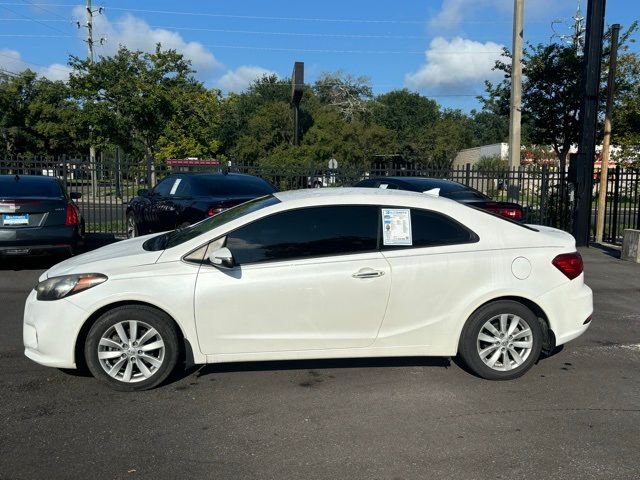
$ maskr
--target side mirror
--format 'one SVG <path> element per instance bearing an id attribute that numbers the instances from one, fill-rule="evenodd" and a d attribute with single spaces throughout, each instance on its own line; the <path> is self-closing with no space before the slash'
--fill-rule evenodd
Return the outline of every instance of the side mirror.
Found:
<path id="1" fill-rule="evenodd" d="M 79 199 L 82 197 L 82 193 L 80 192 L 70 192 L 69 195 L 70 198 L 73 199 Z"/>
<path id="2" fill-rule="evenodd" d="M 139 189 L 137 193 L 139 195 L 137 196 L 145 197 L 149 195 L 149 193 L 148 189 Z"/>
<path id="3" fill-rule="evenodd" d="M 235 264 L 233 256 L 229 249 L 225 247 L 223 247 L 211 253 L 209 257 L 209 260 L 211 264 L 219 268 L 233 268 Z"/>

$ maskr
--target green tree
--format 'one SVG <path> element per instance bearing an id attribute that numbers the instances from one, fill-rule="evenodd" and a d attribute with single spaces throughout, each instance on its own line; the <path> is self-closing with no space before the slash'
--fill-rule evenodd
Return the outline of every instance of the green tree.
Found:
<path id="1" fill-rule="evenodd" d="M 431 168 L 442 170 L 449 169 L 457 153 L 462 149 L 470 147 L 473 143 L 473 136 L 469 117 L 459 110 L 444 109 L 437 122 L 431 127 L 423 130 L 417 140 L 417 155 L 419 160 Z"/>
<path id="2" fill-rule="evenodd" d="M 473 142 L 475 146 L 494 144 L 508 141 L 508 115 L 503 115 L 487 110 L 477 111 L 473 109 L 470 113 L 471 125 L 473 136 Z"/>
<path id="3" fill-rule="evenodd" d="M 558 157 L 563 172 L 571 145 L 577 141 L 579 131 L 578 114 L 581 99 L 580 82 L 582 71 L 582 59 L 574 46 L 555 43 L 549 44 L 528 45 L 523 54 L 523 83 L 522 110 L 523 124 L 527 125 L 527 142 L 543 145 L 550 145 Z M 499 59 L 493 69 L 504 71 L 504 80 L 497 84 L 486 83 L 488 98 L 481 99 L 486 111 L 508 118 L 511 75 L 511 64 Z M 511 59 L 511 53 L 505 49 L 504 56 Z"/>
<path id="4" fill-rule="evenodd" d="M 193 78 L 190 63 L 174 50 L 163 51 L 158 43 L 155 53 L 146 53 L 121 47 L 113 57 L 102 57 L 94 63 L 71 56 L 70 64 L 73 69 L 69 81 L 72 92 L 82 106 L 83 122 L 87 129 L 91 128 L 91 141 L 98 146 L 117 144 L 130 151 L 141 150 L 149 162 L 154 162 L 161 137 L 178 110 L 177 99 L 182 97 L 182 92 L 198 90 L 200 84 Z"/>
<path id="5" fill-rule="evenodd" d="M 2 140 L 0 152 L 9 155 L 23 154 L 40 155 L 56 155 L 75 152 L 78 132 L 76 122 L 78 110 L 76 103 L 70 99 L 69 90 L 64 82 L 52 81 L 38 76 L 30 70 L 26 70 L 16 75 L 0 75 L 0 136 Z"/>
<path id="6" fill-rule="evenodd" d="M 176 105 L 174 114 L 158 141 L 158 148 L 157 157 L 161 159 L 194 157 L 207 158 L 216 156 L 222 144 L 216 137 L 220 124 L 220 99 L 218 90 L 206 90 L 203 86 L 195 85 L 190 89 L 180 91 L 175 99 Z"/>
<path id="7" fill-rule="evenodd" d="M 392 131 L 396 132 L 399 142 L 403 143 L 409 141 L 419 130 L 431 127 L 439 119 L 439 106 L 436 101 L 427 98 L 415 92 L 405 89 L 391 91 L 378 96 L 372 104 L 371 109 L 371 115 L 372 121 Z"/>

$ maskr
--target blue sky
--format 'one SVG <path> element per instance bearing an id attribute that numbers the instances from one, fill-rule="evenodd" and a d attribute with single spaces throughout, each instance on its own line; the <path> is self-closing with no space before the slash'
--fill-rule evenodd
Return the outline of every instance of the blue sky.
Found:
<path id="1" fill-rule="evenodd" d="M 474 96 L 483 91 L 483 80 L 497 78 L 490 68 L 504 45 L 510 47 L 513 0 L 403 0 L 389 1 L 353 0 L 310 2 L 275 0 L 216 1 L 120 0 L 94 1 L 94 8 L 104 7 L 103 13 L 95 17 L 95 41 L 103 37 L 103 45 L 96 47 L 96 54 L 111 54 L 121 43 L 133 49 L 149 50 L 158 41 L 185 54 L 198 70 L 198 77 L 208 86 L 237 91 L 258 75 L 269 72 L 288 77 L 295 60 L 305 61 L 306 81 L 312 81 L 322 72 L 339 70 L 369 77 L 376 93 L 406 87 L 437 99 L 444 106 L 468 110 L 478 106 Z M 51 78 L 66 78 L 68 54 L 85 55 L 84 28 L 78 29 L 75 20 L 84 21 L 84 10 L 80 3 L 40 0 L 0 1 L 0 68 L 15 72 L 27 67 Z M 525 0 L 525 40 L 533 43 L 548 42 L 552 34 L 551 21 L 564 20 L 554 28 L 559 34 L 568 33 L 577 0 Z M 640 0 L 607 0 L 607 24 L 620 23 L 625 27 L 640 17 Z M 582 12 L 586 14 L 586 0 L 582 0 Z"/>

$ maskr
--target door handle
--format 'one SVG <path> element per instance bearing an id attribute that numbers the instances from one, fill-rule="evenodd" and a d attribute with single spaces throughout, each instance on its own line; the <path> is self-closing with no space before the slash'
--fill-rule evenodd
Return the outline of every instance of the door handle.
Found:
<path id="1" fill-rule="evenodd" d="M 353 278 L 363 279 L 379 277 L 384 275 L 384 271 L 382 271 L 371 269 L 363 269 L 353 274 L 352 275 Z"/>

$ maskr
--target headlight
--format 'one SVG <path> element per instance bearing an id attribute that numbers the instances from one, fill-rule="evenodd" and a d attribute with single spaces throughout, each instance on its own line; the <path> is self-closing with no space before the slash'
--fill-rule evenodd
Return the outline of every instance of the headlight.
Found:
<path id="1" fill-rule="evenodd" d="M 39 300 L 47 301 L 60 299 L 93 287 L 102 283 L 107 280 L 107 276 L 95 273 L 82 274 L 58 276 L 47 279 L 41 282 L 36 286 L 37 298 Z"/>

